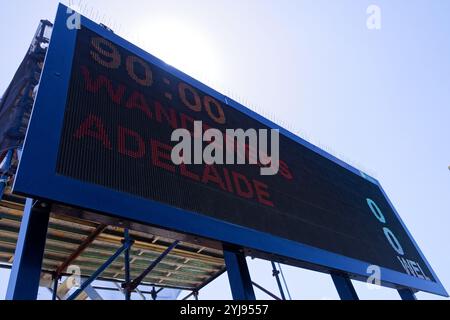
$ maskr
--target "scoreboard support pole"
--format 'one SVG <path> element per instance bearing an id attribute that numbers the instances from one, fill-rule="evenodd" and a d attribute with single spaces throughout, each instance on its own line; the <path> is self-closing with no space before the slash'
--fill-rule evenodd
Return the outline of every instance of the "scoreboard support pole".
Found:
<path id="1" fill-rule="evenodd" d="M 51 207 L 49 204 L 42 202 L 32 200 L 34 199 L 27 198 L 25 206 L 17 243 L 6 295 L 6 300 L 37 300 L 43 257 Z"/>
<path id="2" fill-rule="evenodd" d="M 397 290 L 402 300 L 417 300 L 417 298 L 412 290 L 408 288 L 402 288 L 404 289 L 399 289 Z"/>
<path id="3" fill-rule="evenodd" d="M 359 300 L 358 296 L 351 281 L 348 276 L 340 274 L 335 273 L 331 273 L 331 276 L 335 286 L 342 301 L 343 300 Z"/>
<path id="4" fill-rule="evenodd" d="M 125 300 L 131 300 L 131 290 L 129 290 L 129 285 L 131 281 L 130 270 L 130 245 L 124 252 L 124 263 L 125 283 L 126 287 L 124 288 Z M 124 231 L 124 241 L 128 242 L 132 241 L 130 239 L 129 230 L 127 227 Z"/>
<path id="5" fill-rule="evenodd" d="M 223 244 L 223 253 L 232 294 L 234 300 L 256 300 L 252 282 L 244 253 L 237 248 L 233 246 Z"/>
<path id="6" fill-rule="evenodd" d="M 272 274 L 276 279 L 277 284 L 281 295 L 282 300 L 286 300 L 286 298 L 284 292 L 279 276 L 280 272 L 277 268 L 275 262 L 271 261 L 272 269 Z"/>

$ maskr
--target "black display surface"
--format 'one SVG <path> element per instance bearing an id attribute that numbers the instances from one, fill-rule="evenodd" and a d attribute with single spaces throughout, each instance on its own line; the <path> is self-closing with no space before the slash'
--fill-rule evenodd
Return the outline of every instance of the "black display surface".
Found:
<path id="1" fill-rule="evenodd" d="M 191 128 L 193 120 L 201 120 L 206 128 L 229 129 L 268 128 L 260 122 L 191 86 L 149 62 L 142 60 L 123 48 L 104 39 L 83 27 L 78 33 L 56 171 L 62 175 L 156 201 L 311 246 L 418 277 L 435 280 L 381 191 L 377 185 L 287 137 L 280 135 L 280 170 L 276 176 L 262 176 L 258 165 L 174 165 L 170 159 L 170 151 L 174 143 L 170 139 L 173 129 L 184 127 Z"/>

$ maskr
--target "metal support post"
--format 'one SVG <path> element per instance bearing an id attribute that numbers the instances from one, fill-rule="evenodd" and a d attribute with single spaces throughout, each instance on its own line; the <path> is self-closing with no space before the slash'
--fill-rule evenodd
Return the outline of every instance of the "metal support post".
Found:
<path id="1" fill-rule="evenodd" d="M 131 280 L 130 275 L 130 247 L 125 250 L 124 255 L 125 282 L 126 286 L 124 289 L 125 290 L 124 295 L 125 293 L 125 300 L 130 300 L 131 298 L 131 292 L 128 288 L 128 283 L 129 285 Z M 130 241 L 129 230 L 125 228 L 124 233 L 124 239 L 125 243 Z"/>
<path id="2" fill-rule="evenodd" d="M 59 275 L 55 273 L 54 272 L 53 279 L 53 283 L 52 296 L 52 300 L 57 300 L 57 293 L 58 287 Z"/>
<path id="3" fill-rule="evenodd" d="M 150 293 L 153 300 L 157 300 L 158 294 L 165 288 L 159 288 L 157 291 L 156 288 L 154 286 L 153 287 Z"/>
<path id="4" fill-rule="evenodd" d="M 397 290 L 402 300 L 417 300 L 417 298 L 412 290 L 408 288 L 402 288 L 404 289 L 399 289 Z"/>
<path id="5" fill-rule="evenodd" d="M 340 274 L 335 273 L 331 273 L 331 276 L 339 295 L 342 301 L 343 300 L 359 300 L 359 299 L 355 290 L 348 276 Z"/>
<path id="6" fill-rule="evenodd" d="M 51 206 L 46 203 L 27 199 L 25 206 L 19 233 L 11 272 L 6 295 L 6 300 L 36 300 L 38 292 L 40 279 L 42 262 L 44 253 L 49 217 Z"/>
<path id="7" fill-rule="evenodd" d="M 276 279 L 277 284 L 281 295 L 281 299 L 283 300 L 287 300 L 286 299 L 284 292 L 279 276 L 280 272 L 276 267 L 275 263 L 272 261 L 271 260 L 272 267 L 273 269 L 272 274 Z"/>
<path id="8" fill-rule="evenodd" d="M 256 300 L 251 279 L 244 253 L 240 252 L 238 248 L 224 244 L 223 249 L 224 258 L 227 270 L 229 281 L 232 293 L 233 299 L 238 300 Z"/>

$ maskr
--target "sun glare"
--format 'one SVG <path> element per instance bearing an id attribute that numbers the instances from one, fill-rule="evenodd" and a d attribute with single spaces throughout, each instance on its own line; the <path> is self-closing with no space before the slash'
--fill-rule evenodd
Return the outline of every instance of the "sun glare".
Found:
<path id="1" fill-rule="evenodd" d="M 192 25 L 179 21 L 164 19 L 166 20 L 154 21 L 143 26 L 138 31 L 137 44 L 147 51 L 161 59 L 167 63 L 199 80 L 212 83 L 220 82 L 220 67 L 218 57 L 211 42 L 206 33 Z"/>

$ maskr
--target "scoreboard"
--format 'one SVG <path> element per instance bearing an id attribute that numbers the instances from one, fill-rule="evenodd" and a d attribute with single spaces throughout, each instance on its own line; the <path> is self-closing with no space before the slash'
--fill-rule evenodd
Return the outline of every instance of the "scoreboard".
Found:
<path id="1" fill-rule="evenodd" d="M 60 9 L 55 26 L 16 181 L 14 191 L 32 197 L 47 199 L 161 227 L 238 245 L 242 247 L 282 256 L 333 270 L 338 270 L 365 277 L 369 266 L 380 266 L 382 283 L 404 286 L 445 295 L 445 291 L 377 181 L 337 159 L 239 104 L 164 63 L 83 17 L 81 29 L 69 30 L 64 23 L 65 13 Z M 192 132 L 194 121 L 202 121 L 203 129 L 215 128 L 223 132 L 227 129 L 279 129 L 279 169 L 276 175 L 260 175 L 260 164 L 173 164 L 170 156 L 173 145 L 170 134 L 181 127 Z"/>

